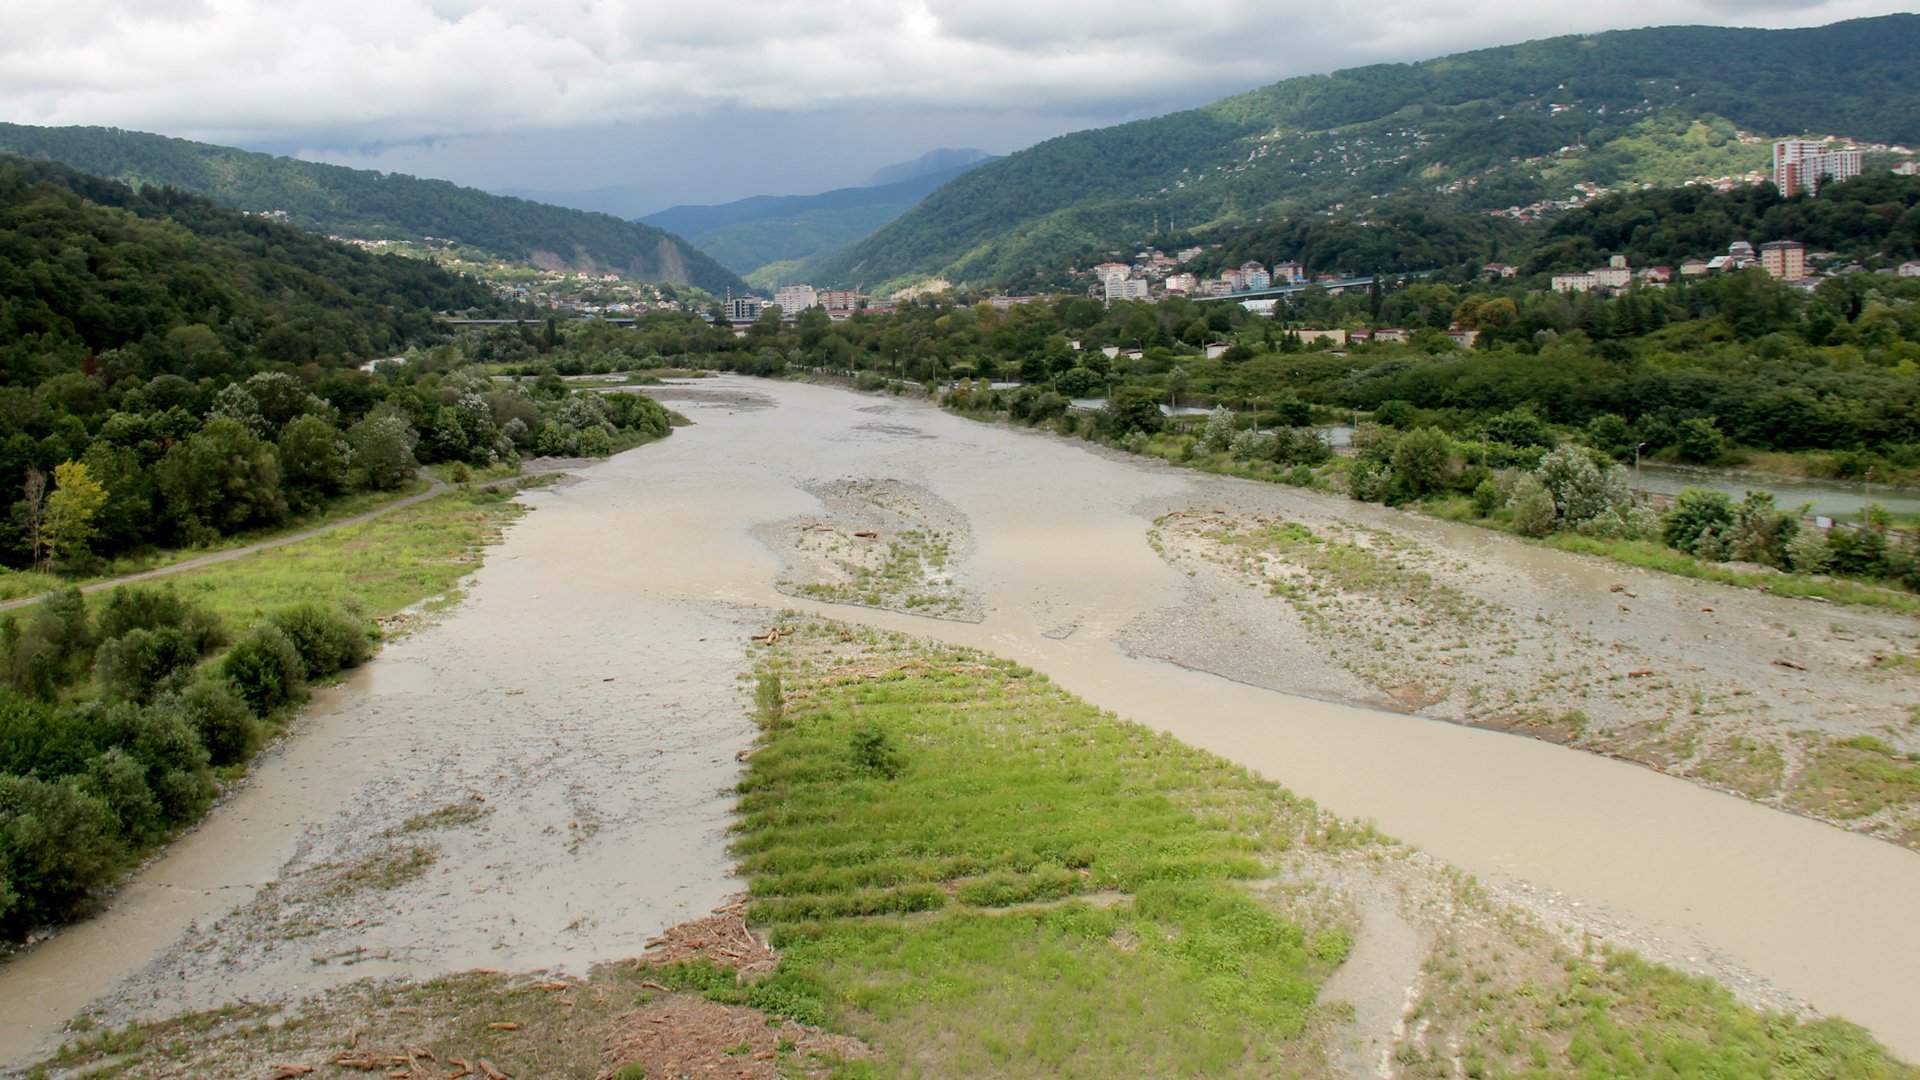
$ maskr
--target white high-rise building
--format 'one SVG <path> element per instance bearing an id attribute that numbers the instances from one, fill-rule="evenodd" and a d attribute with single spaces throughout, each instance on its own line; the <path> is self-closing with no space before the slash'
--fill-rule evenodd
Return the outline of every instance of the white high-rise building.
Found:
<path id="1" fill-rule="evenodd" d="M 774 303 L 782 309 L 783 315 L 793 316 L 813 307 L 817 302 L 817 291 L 809 284 L 784 285 L 776 291 Z"/>
<path id="2" fill-rule="evenodd" d="M 1843 180 L 1861 175 L 1863 152 L 1849 148 L 1829 148 L 1827 143 L 1807 140 L 1781 140 L 1774 143 L 1774 183 L 1784 198 L 1804 193 L 1817 197 L 1823 182 L 1831 180 Z"/>
<path id="3" fill-rule="evenodd" d="M 1149 300 L 1148 281 L 1140 278 L 1108 278 L 1105 282 L 1105 294 L 1108 302 L 1119 300 Z"/>

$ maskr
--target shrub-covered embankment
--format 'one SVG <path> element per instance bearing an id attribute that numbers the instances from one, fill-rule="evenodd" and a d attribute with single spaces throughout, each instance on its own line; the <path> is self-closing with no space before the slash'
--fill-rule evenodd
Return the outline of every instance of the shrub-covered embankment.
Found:
<path id="1" fill-rule="evenodd" d="M 366 661 L 382 633 L 378 622 L 425 598 L 443 593 L 473 568 L 478 549 L 520 510 L 501 493 L 460 491 L 362 525 L 183 576 L 167 586 L 124 586 L 88 600 L 69 587 L 24 612 L 0 619 L 0 936 L 12 942 L 88 911 L 137 859 L 204 814 L 223 784 L 239 777 L 262 743 L 281 729 L 306 696 L 306 688 Z"/>

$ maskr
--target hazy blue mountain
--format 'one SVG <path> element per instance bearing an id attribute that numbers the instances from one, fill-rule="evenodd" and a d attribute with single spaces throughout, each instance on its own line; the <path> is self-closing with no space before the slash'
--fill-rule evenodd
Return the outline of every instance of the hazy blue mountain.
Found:
<path id="1" fill-rule="evenodd" d="M 900 216 L 941 185 L 979 165 L 977 159 L 888 184 L 837 189 L 813 195 L 789 196 L 757 196 L 718 205 L 682 205 L 648 215 L 640 221 L 685 237 L 728 267 L 762 288 L 781 283 L 776 279 L 805 273 L 805 263 L 855 243 Z"/>
<path id="2" fill-rule="evenodd" d="M 246 211 L 285 211 L 291 223 L 310 230 L 366 238 L 414 238 L 429 236 L 453 239 L 507 258 L 553 268 L 612 270 L 638 280 L 697 285 L 714 292 L 744 288 L 743 281 L 691 244 L 656 228 L 614 217 L 497 195 L 443 181 L 310 162 L 144 133 L 97 127 L 53 128 L 0 124 L 0 152 L 54 162 L 137 186 L 161 185 L 199 194 L 222 205 Z"/>
<path id="3" fill-rule="evenodd" d="M 868 186 L 882 186 L 895 184 L 934 174 L 956 175 L 967 168 L 991 159 L 996 156 L 976 148 L 938 148 L 910 161 L 881 168 L 868 179 Z"/>

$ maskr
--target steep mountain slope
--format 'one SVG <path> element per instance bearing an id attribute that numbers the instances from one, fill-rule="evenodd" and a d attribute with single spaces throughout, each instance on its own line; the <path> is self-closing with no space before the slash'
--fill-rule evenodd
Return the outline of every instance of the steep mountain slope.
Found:
<path id="1" fill-rule="evenodd" d="M 252 212 L 285 211 L 291 223 L 313 230 L 366 238 L 446 237 L 512 259 L 553 268 L 611 270 L 639 280 L 698 285 L 712 291 L 744 287 L 739 278 L 685 241 L 649 226 L 488 193 L 446 182 L 302 161 L 149 134 L 96 127 L 47 128 L 0 123 L 0 152 L 55 162 L 138 186 L 165 185 L 201 194 L 223 205 Z"/>
<path id="2" fill-rule="evenodd" d="M 1410 64 L 1380 65 L 1288 80 L 1194 110 L 1057 138 L 983 166 L 942 188 L 895 222 L 821 266 L 821 279 L 875 286 L 933 274 L 957 281 L 1005 281 L 1093 246 L 1135 243 L 1160 228 L 1186 231 L 1343 207 L 1378 196 L 1417 192 L 1436 204 L 1466 209 L 1499 207 L 1568 195 L 1574 182 L 1675 181 L 1698 172 L 1714 175 L 1758 168 L 1767 161 L 1766 147 L 1738 134 L 1832 133 L 1873 140 L 1920 142 L 1920 82 L 1912 78 L 1912 57 L 1920 46 L 1920 15 L 1891 15 L 1801 31 L 1675 27 L 1557 38 Z"/>
<path id="3" fill-rule="evenodd" d="M 970 162 L 880 186 L 844 188 L 806 196 L 758 196 L 719 205 L 680 205 L 639 219 L 644 223 L 684 236 L 730 269 L 747 276 L 771 263 L 805 260 L 839 250 L 862 239 L 907 211 L 933 190 L 979 163 Z"/>
<path id="4" fill-rule="evenodd" d="M 77 369 L 91 356 L 121 375 L 169 371 L 194 377 L 223 374 L 239 357 L 291 362 L 349 362 L 394 352 L 439 333 L 432 320 L 436 310 L 495 312 L 500 307 L 486 287 L 422 260 L 372 254 L 272 221 L 221 208 L 200 197 L 157 187 L 140 191 L 55 164 L 0 156 L 0 383 L 27 385 L 58 371 Z"/>

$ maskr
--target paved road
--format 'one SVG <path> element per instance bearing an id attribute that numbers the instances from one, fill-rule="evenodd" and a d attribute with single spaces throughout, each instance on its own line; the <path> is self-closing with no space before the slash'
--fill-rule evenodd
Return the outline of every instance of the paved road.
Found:
<path id="1" fill-rule="evenodd" d="M 428 489 L 347 518 L 235 548 L 223 550 L 154 569 L 97 581 L 81 587 L 81 591 L 86 594 L 167 576 L 239 559 L 263 551 L 299 542 L 345 528 L 363 524 L 395 511 L 420 503 L 447 490 L 448 485 L 423 471 L 421 475 L 430 482 Z M 27 607 L 39 602 L 42 596 L 36 595 L 0 602 L 0 612 Z"/>

